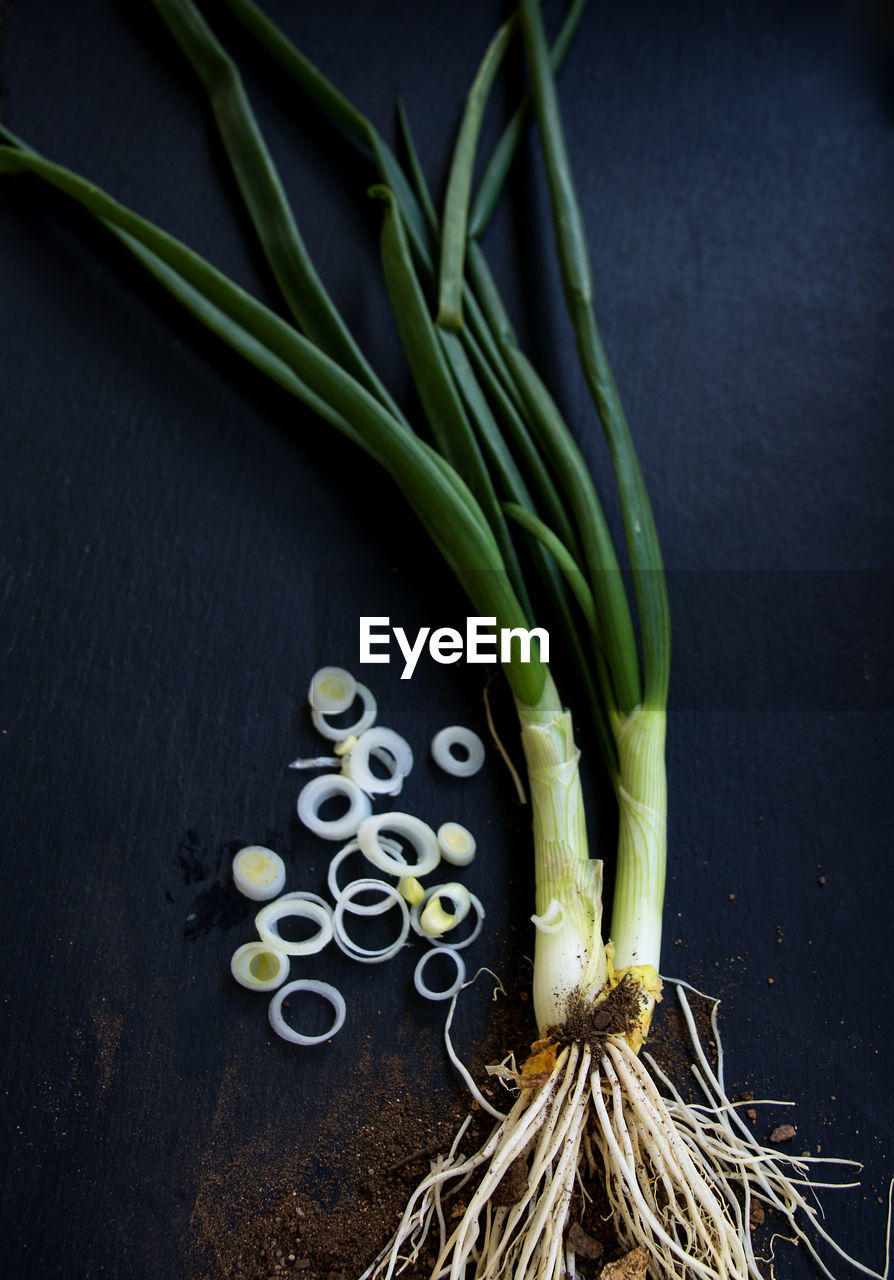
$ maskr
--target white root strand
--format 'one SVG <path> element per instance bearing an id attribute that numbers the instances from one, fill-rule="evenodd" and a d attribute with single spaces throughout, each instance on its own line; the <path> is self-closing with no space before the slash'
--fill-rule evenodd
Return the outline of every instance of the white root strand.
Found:
<path id="1" fill-rule="evenodd" d="M 852 1165 L 852 1161 L 789 1156 L 759 1144 L 726 1094 L 716 1004 L 710 1021 L 718 1067 L 709 1064 L 684 991 L 676 986 L 695 1057 L 692 1072 L 706 1102 L 690 1104 L 646 1052 L 640 1060 L 621 1037 L 609 1036 L 595 1059 L 587 1046 L 571 1045 L 560 1053 L 553 1071 L 541 1085 L 518 1087 L 518 1075 L 504 1066 L 490 1070 L 517 1088 L 516 1100 L 505 1117 L 487 1104 L 498 1122 L 478 1151 L 466 1157 L 458 1149 L 469 1123 L 468 1117 L 446 1156 L 438 1156 L 410 1198 L 398 1230 L 360 1280 L 388 1280 L 419 1261 L 427 1238 L 431 1280 L 564 1280 L 576 1276 L 575 1253 L 567 1237 L 573 1218 L 589 1200 L 586 1179 L 602 1180 L 614 1214 L 616 1235 L 627 1250 L 643 1245 L 649 1256 L 649 1275 L 664 1280 L 764 1280 L 751 1237 L 751 1210 L 756 1200 L 776 1210 L 794 1242 L 802 1242 L 829 1280 L 833 1275 L 817 1250 L 822 1245 L 872 1280 L 890 1280 L 890 1243 L 882 1273 L 859 1263 L 838 1246 L 821 1223 L 818 1208 L 806 1198 L 819 1188 L 854 1184 L 816 1182 L 809 1174 L 812 1163 Z M 525 1161 L 527 1185 L 513 1205 L 497 1205 L 491 1198 L 515 1161 Z M 471 1183 L 467 1206 L 455 1222 L 448 1222 L 449 1201 Z M 889 1195 L 888 1234 L 890 1238 L 892 1199 Z"/>

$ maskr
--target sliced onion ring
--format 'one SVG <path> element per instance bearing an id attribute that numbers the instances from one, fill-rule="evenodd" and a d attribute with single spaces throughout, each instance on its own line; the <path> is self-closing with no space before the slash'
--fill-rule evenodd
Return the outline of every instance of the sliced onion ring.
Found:
<path id="1" fill-rule="evenodd" d="M 240 849 L 233 858 L 232 873 L 234 887 L 245 896 L 256 901 L 265 901 L 276 897 L 283 889 L 286 878 L 285 864 L 278 854 L 263 846 L 251 845 Z"/>
<path id="2" fill-rule="evenodd" d="M 361 699 L 363 710 L 355 723 L 345 727 L 336 727 L 329 724 L 324 713 L 312 708 L 312 720 L 315 727 L 320 734 L 331 741 L 338 742 L 352 735 L 360 735 L 374 724 L 377 713 L 377 704 L 375 698 L 366 686 L 358 682 L 356 686 L 356 695 Z"/>
<path id="3" fill-rule="evenodd" d="M 404 900 L 396 888 L 373 878 L 363 878 L 354 881 L 342 891 L 342 897 L 336 905 L 333 918 L 334 932 L 336 943 L 346 955 L 363 963 L 379 963 L 394 957 L 406 941 L 410 926 L 410 913 Z M 384 888 L 391 902 L 397 906 L 401 915 L 401 927 L 398 937 L 390 944 L 380 949 L 369 949 L 362 947 L 349 938 L 344 927 L 344 917 L 352 897 L 363 890 Z"/>
<path id="4" fill-rule="evenodd" d="M 287 979 L 289 971 L 289 958 L 283 951 L 269 947 L 263 941 L 253 941 L 242 945 L 233 954 L 230 965 L 232 975 L 243 987 L 258 991 L 268 991 L 276 989 Z"/>
<path id="5" fill-rule="evenodd" d="M 419 926 L 421 933 L 429 937 L 440 937 L 452 930 L 468 915 L 472 903 L 467 887 L 455 882 L 437 886 L 426 894 L 419 916 Z M 442 899 L 447 899 L 453 904 L 454 910 L 450 913 L 443 905 Z M 440 907 L 440 911 L 432 909 Z"/>
<path id="6" fill-rule="evenodd" d="M 361 823 L 357 832 L 357 839 L 360 847 L 370 862 L 379 870 L 398 879 L 408 876 L 423 877 L 438 865 L 441 856 L 435 832 L 424 822 L 410 814 L 399 812 L 390 812 L 365 818 Z M 418 855 L 418 862 L 410 864 L 400 856 L 392 856 L 385 850 L 379 833 L 383 829 L 403 836 L 412 844 Z"/>
<path id="7" fill-rule="evenodd" d="M 306 898 L 300 898 L 290 895 L 269 903 L 258 912 L 255 918 L 255 925 L 262 942 L 272 949 L 281 951 L 288 955 L 309 955 L 321 951 L 333 937 L 332 913 L 328 906 Z M 280 920 L 287 917 L 296 917 L 310 919 L 318 924 L 318 931 L 312 937 L 298 941 L 292 941 L 282 938 L 277 927 Z"/>
<path id="8" fill-rule="evenodd" d="M 372 812 L 369 798 L 354 782 L 340 774 L 333 773 L 316 777 L 306 784 L 299 794 L 297 804 L 298 817 L 313 833 L 330 840 L 345 840 L 354 836 L 362 822 Z M 325 801 L 339 795 L 346 796 L 349 801 L 348 811 L 336 819 L 326 820 L 319 817 L 319 809 Z"/>
<path id="9" fill-rule="evenodd" d="M 477 773 L 484 763 L 485 751 L 483 743 L 479 736 L 469 729 L 462 726 L 447 726 L 434 735 L 431 744 L 431 753 L 434 760 L 445 772 L 458 777 L 469 777 Z M 465 748 L 468 754 L 467 758 L 459 759 L 454 755 L 452 749 L 455 745 Z"/>
<path id="10" fill-rule="evenodd" d="M 344 773 L 370 795 L 378 794 L 397 795 L 401 789 L 404 780 L 413 768 L 413 753 L 407 741 L 393 730 L 381 725 L 365 730 L 359 737 L 345 758 L 342 768 Z M 381 778 L 372 773 L 369 761 L 371 756 L 381 761 L 391 772 L 389 777 Z"/>
<path id="11" fill-rule="evenodd" d="M 328 886 L 333 899 L 337 904 L 342 898 L 344 892 L 338 884 L 337 875 L 342 863 L 355 852 L 360 852 L 358 840 L 353 840 L 336 853 L 330 861 L 327 877 Z M 372 904 L 356 904 L 349 899 L 347 910 L 354 914 L 365 915 L 380 914 L 389 908 L 393 902 L 387 892 L 380 900 Z M 399 856 L 401 852 L 401 845 L 396 841 L 386 838 L 381 839 L 382 846 L 390 853 Z M 389 888 L 385 881 L 375 881 L 376 888 Z"/>
<path id="12" fill-rule="evenodd" d="M 271 1026 L 276 1033 L 289 1042 L 307 1046 L 322 1043 L 333 1037 L 341 1028 L 345 1021 L 346 1009 L 344 998 L 338 989 L 327 983 L 313 979 L 300 979 L 291 982 L 280 988 L 270 1001 L 268 1015 Z M 327 1032 L 314 1036 L 305 1035 L 296 1031 L 287 1024 L 282 1013 L 282 1004 L 285 999 L 297 991 L 305 991 L 320 995 L 332 1005 L 335 1013 L 333 1024 Z"/>
<path id="13" fill-rule="evenodd" d="M 477 939 L 482 930 L 485 917 L 484 907 L 477 895 L 470 893 L 469 898 L 470 907 L 476 912 L 476 922 L 471 933 L 466 937 L 456 942 L 448 935 L 444 935 L 439 941 L 438 945 L 458 950 L 464 949 Z M 422 913 L 430 898 L 436 894 L 443 891 L 444 886 L 433 886 L 426 890 L 426 895 L 422 902 L 413 907 L 411 913 L 411 925 L 415 932 L 421 936 L 425 936 L 419 922 Z"/>
<path id="14" fill-rule="evenodd" d="M 455 947 L 441 946 L 435 946 L 424 952 L 416 964 L 414 972 L 414 984 L 418 993 L 428 999 L 438 1001 L 452 998 L 461 988 L 465 980 L 466 972 L 465 963 Z M 426 984 L 423 977 L 423 972 L 432 957 L 437 955 L 448 956 L 453 962 L 456 968 L 456 976 L 450 987 L 442 991 L 435 991 Z"/>
<path id="15" fill-rule="evenodd" d="M 308 693 L 308 701 L 313 709 L 323 714 L 338 714 L 348 710 L 356 697 L 357 683 L 353 675 L 344 668 L 329 666 L 318 669 L 312 677 Z"/>
<path id="16" fill-rule="evenodd" d="M 456 866 L 464 866 L 470 864 L 476 854 L 476 841 L 471 832 L 461 824 L 453 821 L 443 823 L 438 829 L 437 834 L 438 841 L 444 860 Z"/>

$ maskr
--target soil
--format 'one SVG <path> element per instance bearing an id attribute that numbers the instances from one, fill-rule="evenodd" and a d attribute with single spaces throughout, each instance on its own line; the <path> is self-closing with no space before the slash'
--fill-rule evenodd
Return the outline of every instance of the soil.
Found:
<path id="1" fill-rule="evenodd" d="M 574 1043 L 588 1045 L 596 1062 L 602 1057 L 605 1040 L 611 1035 L 626 1036 L 636 1028 L 642 1007 L 642 999 L 638 985 L 625 976 L 618 984 L 595 1004 L 589 1004 L 578 996 L 570 1001 L 566 1018 L 561 1026 L 550 1029 L 549 1035 L 560 1045 Z"/>
<path id="2" fill-rule="evenodd" d="M 471 1153 L 482 1143 L 494 1124 L 459 1086 L 453 1094 L 425 1086 L 440 1065 L 441 1045 L 434 1041 L 414 1060 L 411 1074 L 400 1051 L 385 1061 L 380 1054 L 357 1063 L 357 1090 L 375 1086 L 378 1107 L 358 1126 L 355 1116 L 332 1114 L 311 1153 L 294 1156 L 286 1166 L 270 1171 L 265 1187 L 257 1188 L 251 1202 L 238 1199 L 245 1184 L 231 1168 L 208 1171 L 204 1210 L 193 1214 L 191 1247 L 195 1280 L 262 1280 L 295 1272 L 307 1280 L 356 1280 L 396 1229 L 409 1196 L 427 1170 L 431 1157 L 448 1149 L 460 1124 L 471 1113 L 472 1121 L 460 1149 Z M 467 1062 L 480 1087 L 500 1104 L 503 1100 L 502 1086 L 484 1073 L 484 1065 L 503 1060 L 510 1051 L 525 1064 L 535 1032 L 526 993 L 517 993 L 495 1005 L 491 1032 Z M 586 1201 L 578 1193 L 572 1203 L 574 1243 L 581 1280 L 599 1280 L 609 1264 L 623 1261 L 625 1252 L 612 1231 L 610 1207 L 603 1188 L 588 1186 Z M 630 1028 L 640 1007 L 635 992 L 621 984 L 600 1010 L 573 1010 L 556 1037 L 585 1039 L 596 1049 L 608 1034 Z M 673 1073 L 675 1057 L 688 1060 L 672 1016 L 656 1019 L 661 1028 L 659 1055 Z M 526 1170 L 521 1162 L 504 1176 L 499 1193 L 508 1204 L 518 1199 L 526 1187 Z M 426 1256 L 402 1273 L 409 1280 L 427 1280 L 436 1258 Z M 476 1184 L 474 1179 L 458 1198 L 451 1213 L 459 1216 Z M 257 1171 L 256 1153 L 246 1151 L 246 1165 Z M 343 1142 L 345 1131 L 353 1131 L 350 1148 Z M 638 1280 L 625 1272 L 614 1280 Z M 676 1055 L 666 1050 L 676 1043 Z"/>

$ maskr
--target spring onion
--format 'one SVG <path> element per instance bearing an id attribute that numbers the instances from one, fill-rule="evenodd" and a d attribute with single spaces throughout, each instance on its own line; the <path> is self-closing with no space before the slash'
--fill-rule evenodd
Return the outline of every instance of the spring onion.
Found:
<path id="1" fill-rule="evenodd" d="M 418 878 L 414 876 L 409 876 L 401 879 L 398 884 L 398 889 L 405 901 L 412 907 L 421 903 L 425 896 L 425 890 Z"/>
<path id="2" fill-rule="evenodd" d="M 474 776 L 483 766 L 485 755 L 484 746 L 479 736 L 469 729 L 461 726 L 448 726 L 434 735 L 431 744 L 431 755 L 437 765 L 451 775 L 464 778 Z"/>
<path id="3" fill-rule="evenodd" d="M 285 884 L 286 874 L 285 864 L 280 856 L 271 850 L 262 846 L 246 846 L 237 852 L 233 859 L 232 868 L 233 883 L 237 890 L 245 896 L 256 901 L 263 901 L 274 898 L 281 892 Z"/>
<path id="4" fill-rule="evenodd" d="M 344 891 L 338 884 L 338 873 L 343 863 L 352 856 L 361 852 L 359 844 L 356 840 L 352 840 L 336 853 L 330 861 L 327 873 L 327 883 L 334 902 L 341 901 Z M 387 908 L 389 901 L 387 895 L 372 905 L 365 905 L 352 902 L 349 909 L 356 914 L 375 914 Z M 396 857 L 400 856 L 402 845 L 385 837 L 379 840 L 384 850 Z"/>
<path id="5" fill-rule="evenodd" d="M 407 741 L 393 730 L 381 726 L 377 726 L 363 731 L 343 758 L 342 772 L 369 795 L 398 795 L 413 766 L 413 753 Z M 370 764 L 371 758 L 377 759 L 388 770 L 388 776 L 383 778 L 372 772 Z"/>
<path id="6" fill-rule="evenodd" d="M 537 0 L 523 0 L 486 54 L 467 99 L 440 220 L 417 163 L 408 176 L 373 126 L 250 0 L 226 0 L 236 16 L 318 106 L 372 158 L 378 174 L 383 276 L 428 432 L 419 434 L 381 385 L 316 275 L 235 65 L 191 0 L 154 0 L 206 92 L 251 225 L 294 320 L 286 321 L 195 253 L 84 179 L 38 155 L 4 130 L 0 172 L 34 174 L 93 214 L 178 301 L 235 350 L 389 472 L 478 615 L 512 635 L 530 628 L 535 598 L 569 642 L 575 697 L 590 712 L 617 805 L 618 839 L 610 929 L 604 939 L 601 862 L 591 859 L 572 718 L 540 653 L 500 655 L 518 715 L 531 795 L 535 883 L 534 1008 L 542 1043 L 530 1063 L 511 1071 L 516 1099 L 505 1116 L 483 1103 L 499 1123 L 478 1153 L 441 1158 L 412 1194 L 393 1239 L 366 1274 L 387 1280 L 412 1262 L 436 1218 L 443 1229 L 434 1275 L 512 1275 L 518 1280 L 556 1280 L 576 1273 L 571 1207 L 575 1190 L 599 1171 L 623 1242 L 646 1252 L 653 1276 L 737 1280 L 758 1275 L 747 1209 L 754 1197 L 775 1208 L 798 1239 L 808 1241 L 797 1212 L 834 1248 L 802 1190 L 812 1185 L 800 1165 L 790 1174 L 740 1126 L 693 1033 L 706 1107 L 689 1108 L 663 1074 L 661 1094 L 639 1053 L 661 990 L 659 971 L 666 854 L 665 732 L 670 670 L 670 619 L 661 553 L 646 488 L 594 313 L 592 275 L 553 78 L 558 51 L 547 47 Z M 486 171 L 486 190 L 472 198 L 475 151 L 488 94 L 515 26 L 521 31 L 551 206 L 556 255 L 582 373 L 605 438 L 623 526 L 624 565 L 594 479 L 555 399 L 520 346 L 479 243 L 521 135 L 517 115 Z M 349 778 L 337 775 L 310 782 L 300 795 L 299 815 L 328 839 L 356 838 L 370 862 L 403 882 L 434 868 L 441 854 L 433 831 L 409 815 L 370 816 L 369 800 Z M 303 982 L 280 988 L 270 1005 L 271 1025 L 297 1043 L 318 1043 L 342 1026 L 345 1001 L 327 984 Z M 326 1036 L 299 1038 L 281 1019 L 282 1000 L 297 990 L 317 991 L 332 1002 L 336 1021 Z M 404 944 L 411 918 L 400 890 L 386 886 L 403 920 L 394 946 L 371 952 L 350 941 L 343 927 L 352 897 L 379 882 L 360 880 L 343 889 L 333 917 L 337 943 L 356 958 L 373 963 Z M 485 756 L 480 738 L 453 725 L 431 742 L 435 762 L 458 777 L 474 774 Z M 363 711 L 349 728 L 330 725 L 333 703 L 312 709 L 316 728 L 334 743 L 361 736 L 377 716 L 373 695 L 357 684 Z M 516 1204 L 496 1208 L 491 1197 L 517 1161 L 525 1163 L 528 1188 Z M 446 1231 L 439 1197 L 476 1176 Z M 319 820 L 320 804 L 339 793 L 350 798 L 349 816 L 331 823 Z M 415 864 L 385 850 L 384 829 L 408 839 L 418 855 Z M 411 914 L 416 930 L 434 893 L 431 889 Z M 482 927 L 483 907 L 469 895 L 478 920 L 466 946 Z"/>
<path id="7" fill-rule="evenodd" d="M 368 688 L 358 681 L 356 687 L 356 697 L 360 699 L 361 709 L 356 720 L 347 727 L 342 728 L 329 724 L 326 713 L 312 706 L 312 720 L 315 728 L 322 736 L 338 744 L 354 736 L 358 736 L 374 724 L 378 712 L 376 700 Z"/>
<path id="8" fill-rule="evenodd" d="M 255 926 L 262 942 L 272 950 L 279 950 L 290 956 L 299 956 L 315 954 L 323 949 L 333 938 L 333 922 L 331 909 L 305 896 L 288 895 L 268 904 L 255 915 Z M 279 923 L 286 918 L 306 919 L 316 924 L 317 930 L 311 937 L 300 940 L 291 940 L 283 938 L 279 931 Z"/>
<path id="9" fill-rule="evenodd" d="M 242 945 L 234 953 L 231 960 L 231 973 L 238 983 L 246 988 L 259 991 L 271 991 L 282 985 L 288 977 L 290 964 L 288 956 L 279 948 L 272 948 L 262 941 L 253 941 Z"/>
<path id="10" fill-rule="evenodd" d="M 426 950 L 420 957 L 414 969 L 414 984 L 418 993 L 429 1000 L 438 1001 L 454 998 L 465 982 L 466 970 L 464 961 L 455 948 L 437 946 Z M 441 990 L 432 989 L 425 980 L 424 973 L 430 962 L 437 961 L 439 957 L 448 959 L 455 967 L 455 977 L 449 986 Z"/>
<path id="11" fill-rule="evenodd" d="M 436 835 L 430 826 L 413 815 L 396 811 L 368 817 L 361 823 L 357 833 L 357 839 L 361 849 L 369 861 L 380 871 L 400 879 L 410 875 L 420 878 L 428 874 L 438 865 L 441 856 Z M 417 856 L 416 861 L 411 863 L 405 860 L 402 854 L 396 855 L 388 852 L 382 840 L 382 831 L 389 831 L 403 838 L 414 850 Z"/>
<path id="12" fill-rule="evenodd" d="M 439 937 L 449 932 L 465 919 L 471 907 L 471 896 L 468 889 L 463 885 L 455 882 L 435 886 L 426 897 L 425 904 L 419 916 L 419 926 L 423 934 L 430 937 Z"/>
<path id="13" fill-rule="evenodd" d="M 372 812 L 369 798 L 354 781 L 340 774 L 327 774 L 313 779 L 304 786 L 298 796 L 297 807 L 298 818 L 314 833 L 326 839 L 342 841 L 355 836 L 362 822 Z M 347 799 L 348 809 L 338 817 L 329 819 L 320 816 L 320 811 L 324 803 L 336 799 Z"/>
<path id="14" fill-rule="evenodd" d="M 476 852 L 476 842 L 474 837 L 468 829 L 456 822 L 446 822 L 439 827 L 436 834 L 443 859 L 452 865 L 463 866 L 469 865 L 473 860 Z"/>
<path id="15" fill-rule="evenodd" d="M 358 961 L 370 964 L 384 962 L 395 956 L 405 943 L 410 929 L 410 914 L 404 899 L 395 887 L 385 882 L 369 877 L 353 881 L 342 893 L 333 913 L 334 936 L 337 944 L 345 954 Z M 395 906 L 398 910 L 400 918 L 399 934 L 391 943 L 379 948 L 365 948 L 349 937 L 344 916 L 350 909 L 354 897 L 369 890 L 381 891 L 389 906 Z"/>
<path id="16" fill-rule="evenodd" d="M 311 1046 L 323 1043 L 332 1038 L 343 1026 L 346 1015 L 346 1006 L 344 998 L 339 990 L 330 984 L 316 979 L 299 979 L 288 983 L 279 989 L 271 999 L 268 1011 L 269 1022 L 273 1030 L 282 1038 L 292 1043 L 304 1046 Z M 334 1013 L 332 1024 L 324 1033 L 310 1035 L 298 1032 L 287 1023 L 282 1008 L 285 1001 L 301 992 L 320 996 L 332 1006 Z"/>
<path id="17" fill-rule="evenodd" d="M 452 930 L 439 938 L 439 945 L 462 951 L 476 941 L 482 931 L 485 919 L 485 909 L 480 899 L 476 894 L 469 892 L 468 897 L 469 910 L 463 913 L 464 920 L 470 912 L 474 913 L 475 923 L 468 934 L 460 938 L 456 938 Z M 429 903 L 438 893 L 448 889 L 465 888 L 462 886 L 428 886 L 422 900 L 414 905 L 410 913 L 410 923 L 413 930 L 420 936 L 428 936 L 422 925 L 422 917 Z"/>
<path id="18" fill-rule="evenodd" d="M 312 677 L 308 693 L 308 700 L 311 707 L 319 713 L 333 715 L 348 711 L 356 698 L 357 682 L 351 673 L 343 668 L 329 666 L 320 668 Z"/>

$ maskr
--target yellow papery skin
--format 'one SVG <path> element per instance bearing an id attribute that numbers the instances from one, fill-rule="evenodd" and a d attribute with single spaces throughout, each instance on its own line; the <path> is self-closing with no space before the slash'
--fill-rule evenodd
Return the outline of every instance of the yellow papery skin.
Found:
<path id="1" fill-rule="evenodd" d="M 617 969 L 614 965 L 615 947 L 610 941 L 605 947 L 608 975 L 605 990 L 606 994 L 617 987 L 625 979 L 632 981 L 639 989 L 641 1000 L 641 1010 L 636 1028 L 626 1034 L 625 1039 L 632 1050 L 638 1053 L 648 1033 L 655 1004 L 661 1001 L 663 986 L 659 974 L 653 965 L 630 965 Z"/>

